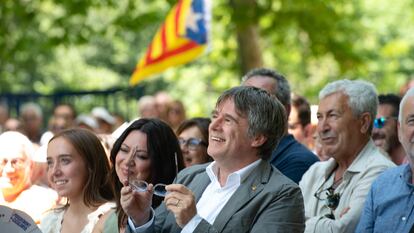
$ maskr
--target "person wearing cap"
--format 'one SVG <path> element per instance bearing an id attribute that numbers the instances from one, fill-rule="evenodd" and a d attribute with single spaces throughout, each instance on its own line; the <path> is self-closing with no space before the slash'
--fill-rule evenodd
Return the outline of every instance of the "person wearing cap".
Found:
<path id="1" fill-rule="evenodd" d="M 96 119 L 94 117 L 84 114 L 80 114 L 76 119 L 76 123 L 77 127 L 84 128 L 95 132 L 98 127 L 98 123 Z"/>
<path id="2" fill-rule="evenodd" d="M 103 107 L 95 107 L 92 111 L 92 115 L 96 120 L 98 124 L 98 126 L 96 130 L 97 133 L 104 134 L 111 134 L 113 129 L 113 125 L 115 124 L 115 118 Z"/>
<path id="3" fill-rule="evenodd" d="M 0 180 L 0 205 L 4 205 L 16 209 L 24 211 L 28 214 L 38 223 L 41 218 L 43 213 L 54 206 L 58 197 L 56 192 L 49 188 L 33 185 L 31 181 L 31 173 L 32 175 L 34 161 L 33 160 L 34 149 L 32 144 L 28 138 L 19 132 L 13 131 L 8 131 L 0 135 L 0 171 L 1 175 Z"/>

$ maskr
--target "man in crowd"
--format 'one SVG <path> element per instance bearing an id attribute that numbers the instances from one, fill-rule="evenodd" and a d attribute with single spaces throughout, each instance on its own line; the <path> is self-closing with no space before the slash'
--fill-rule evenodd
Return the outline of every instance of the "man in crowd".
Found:
<path id="1" fill-rule="evenodd" d="M 3 132 L 7 131 L 3 128 L 5 128 L 6 121 L 10 118 L 8 106 L 4 103 L 0 102 L 0 133 Z"/>
<path id="2" fill-rule="evenodd" d="M 374 121 L 374 127 L 372 137 L 375 144 L 383 149 L 389 156 L 394 163 L 398 165 L 402 164 L 405 160 L 406 156 L 405 152 L 401 144 L 398 139 L 397 124 L 398 117 L 399 111 L 400 97 L 394 94 L 385 94 L 378 96 L 379 102 L 378 110 L 376 118 Z"/>
<path id="3" fill-rule="evenodd" d="M 107 135 L 112 133 L 114 124 L 116 123 L 116 119 L 110 114 L 106 108 L 102 107 L 96 107 L 92 109 L 91 114 L 94 117 L 98 124 L 98 126 L 95 130 L 96 133 L 101 134 L 105 134 Z"/>
<path id="4" fill-rule="evenodd" d="M 158 109 L 157 104 L 155 97 L 148 95 L 144 96 L 143 96 L 139 99 L 137 104 L 138 108 L 138 116 L 141 118 L 160 118 L 160 114 Z"/>
<path id="5" fill-rule="evenodd" d="M 56 134 L 66 129 L 74 127 L 76 125 L 76 121 L 77 114 L 75 108 L 71 104 L 65 103 L 61 103 L 54 107 L 53 114 L 49 122 L 49 131 L 45 132 L 42 136 L 40 142 L 41 146 L 47 144 L 52 137 Z"/>
<path id="6" fill-rule="evenodd" d="M 7 131 L 0 135 L 0 170 L 1 174 L 0 181 L 0 204 L 24 211 L 32 217 L 36 222 L 40 221 L 42 214 L 47 210 L 51 208 L 56 204 L 57 196 L 56 192 L 48 188 L 32 185 L 31 180 L 31 175 L 33 167 L 32 157 L 34 152 L 33 146 L 29 139 L 21 133 L 13 131 Z"/>
<path id="7" fill-rule="evenodd" d="M 303 97 L 295 94 L 296 95 L 292 95 L 291 106 L 291 111 L 289 115 L 288 122 L 288 132 L 293 135 L 296 140 L 306 146 L 309 150 L 313 149 L 313 128 L 311 122 L 311 109 L 309 104 L 307 100 Z"/>
<path id="8" fill-rule="evenodd" d="M 283 174 L 297 183 L 301 180 L 302 176 L 308 169 L 311 165 L 320 160 L 311 151 L 294 139 L 292 135 L 288 133 L 287 126 L 284 130 L 284 135 L 278 145 L 272 153 L 270 160 L 270 163 L 280 170 Z M 286 122 L 291 110 L 291 96 L 289 83 L 284 76 L 272 70 L 264 68 L 260 68 L 249 71 L 243 78 L 242 85 L 247 86 L 254 86 L 265 90 L 272 95 L 276 96 L 279 101 L 283 104 L 286 112 Z"/>
<path id="9" fill-rule="evenodd" d="M 414 144 L 413 140 L 414 130 L 414 88 L 410 88 L 406 93 L 401 102 L 399 110 L 398 127 L 398 133 L 399 139 L 406 153 L 409 164 L 405 164 L 393 169 L 389 169 L 382 174 L 375 180 L 367 197 L 362 215 L 358 226 L 356 232 L 366 233 L 381 232 L 413 232 L 414 222 L 414 213 L 413 215 L 414 201 L 413 197 L 414 189 L 414 179 L 413 175 L 414 167 Z"/>
<path id="10" fill-rule="evenodd" d="M 27 103 L 22 106 L 20 112 L 21 126 L 23 134 L 27 136 L 32 143 L 40 144 L 40 139 L 42 135 L 43 131 L 42 127 L 43 121 L 43 113 L 41 108 L 38 104 L 34 103 Z"/>
<path id="11" fill-rule="evenodd" d="M 366 196 L 374 179 L 384 170 L 395 165 L 382 155 L 380 149 L 376 147 L 371 138 L 371 134 L 378 103 L 375 87 L 370 83 L 363 81 L 340 80 L 328 84 L 319 92 L 319 106 L 317 114 L 318 121 L 317 130 L 324 149 L 332 158 L 327 161 L 316 164 L 305 173 L 300 183 L 301 190 L 304 195 L 306 226 L 305 232 L 316 232 L 320 233 L 329 232 L 354 232 L 360 216 Z"/>
<path id="12" fill-rule="evenodd" d="M 130 218 L 129 225 L 133 229 L 137 226 L 142 226 L 137 231 L 147 227 L 147 232 L 152 232 L 153 228 L 165 232 L 302 232 L 304 228 L 304 221 L 303 204 L 300 190 L 294 182 L 284 176 L 267 161 L 272 151 L 284 133 L 286 126 L 286 118 L 283 107 L 275 98 L 263 90 L 253 87 L 235 87 L 225 92 L 219 97 L 212 115 L 212 121 L 209 128 L 209 139 L 208 154 L 212 156 L 215 161 L 209 164 L 192 167 L 178 174 L 177 183 L 167 186 L 168 193 L 163 203 L 152 216 L 150 209 L 151 192 L 138 193 L 132 191 L 127 187 L 122 190 L 121 205 Z"/>

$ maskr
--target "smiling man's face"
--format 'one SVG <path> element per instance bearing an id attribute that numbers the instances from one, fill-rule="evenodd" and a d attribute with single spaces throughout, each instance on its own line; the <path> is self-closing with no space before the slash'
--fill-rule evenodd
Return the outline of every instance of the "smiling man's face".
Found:
<path id="1" fill-rule="evenodd" d="M 232 99 L 227 99 L 220 104 L 213 112 L 212 117 L 212 121 L 209 127 L 209 139 L 208 154 L 212 156 L 217 161 L 230 161 L 237 160 L 241 161 L 246 156 L 251 157 L 253 139 L 248 136 L 248 123 L 247 116 L 243 116 L 238 113 Z"/>

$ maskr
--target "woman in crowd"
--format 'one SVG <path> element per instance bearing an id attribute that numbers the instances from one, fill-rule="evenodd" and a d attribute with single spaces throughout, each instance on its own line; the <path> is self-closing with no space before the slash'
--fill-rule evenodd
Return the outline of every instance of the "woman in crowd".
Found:
<path id="1" fill-rule="evenodd" d="M 211 121 L 207 118 L 191 118 L 193 119 L 185 120 L 179 127 L 176 133 L 178 136 L 179 143 L 183 154 L 185 166 L 188 167 L 192 165 L 205 163 L 213 160 L 207 153 L 208 141 L 208 128 Z"/>
<path id="2" fill-rule="evenodd" d="M 125 228 L 127 224 L 127 216 L 120 205 L 121 189 L 125 186 L 129 186 L 133 190 L 138 191 L 131 179 L 145 181 L 145 184 L 154 184 L 154 192 L 156 184 L 171 184 L 176 176 L 177 172 L 184 168 L 181 151 L 176 137 L 173 131 L 167 124 L 160 120 L 143 118 L 133 122 L 121 135 L 114 143 L 110 158 L 113 165 L 111 172 L 112 177 L 115 181 L 115 193 L 117 206 L 115 211 L 105 215 L 99 222 L 93 232 L 102 232 L 106 233 L 121 232 L 125 232 Z M 159 195 L 158 197 L 156 191 L 152 201 L 152 207 L 155 208 L 162 203 L 163 197 Z"/>
<path id="3" fill-rule="evenodd" d="M 66 204 L 62 206 L 49 211 L 42 220 L 40 227 L 43 233 L 55 233 L 76 232 L 87 233 L 91 232 L 98 219 L 113 206 L 114 194 L 113 182 L 110 176 L 110 165 L 105 153 L 103 146 L 95 134 L 85 129 L 68 129 L 57 134 L 49 141 L 47 151 L 47 162 L 48 168 L 47 175 L 50 183 L 60 196 L 66 198 Z"/>

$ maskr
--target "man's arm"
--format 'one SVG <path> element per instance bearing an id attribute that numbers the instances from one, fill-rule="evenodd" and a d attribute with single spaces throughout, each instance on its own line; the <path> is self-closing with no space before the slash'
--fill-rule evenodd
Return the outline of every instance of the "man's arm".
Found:
<path id="1" fill-rule="evenodd" d="M 253 226 L 251 232 L 295 232 L 303 232 L 305 226 L 304 207 L 302 194 L 298 186 L 293 187 L 295 188 L 290 188 L 283 192 L 278 195 L 275 200 L 270 203 L 258 217 Z"/>
<path id="2" fill-rule="evenodd" d="M 373 205 L 374 191 L 376 186 L 375 182 L 374 182 L 368 195 L 364 206 L 363 212 L 359 221 L 359 223 L 355 232 L 357 233 L 361 232 L 362 233 L 368 233 L 373 232 L 374 223 L 375 221 L 375 217 L 373 211 L 374 206 Z"/>
<path id="3" fill-rule="evenodd" d="M 339 218 L 337 214 L 337 219 L 333 220 L 329 218 L 322 216 L 317 216 L 310 218 L 306 221 L 306 232 L 326 233 L 345 232 L 354 232 L 355 228 L 359 221 L 364 204 L 373 181 L 380 173 L 384 171 L 387 167 L 383 166 L 378 166 L 372 169 L 368 172 L 359 180 L 355 182 L 355 186 L 348 186 L 347 191 L 349 194 L 340 198 L 345 198 L 349 200 L 349 204 L 345 207 L 350 209 Z M 336 209 L 335 212 L 340 213 L 344 210 L 342 209 Z"/>

